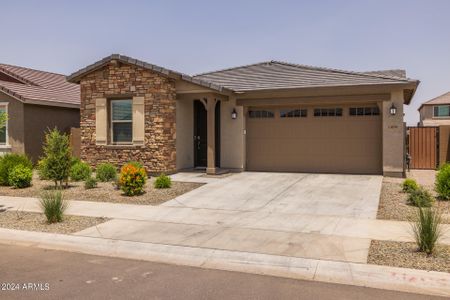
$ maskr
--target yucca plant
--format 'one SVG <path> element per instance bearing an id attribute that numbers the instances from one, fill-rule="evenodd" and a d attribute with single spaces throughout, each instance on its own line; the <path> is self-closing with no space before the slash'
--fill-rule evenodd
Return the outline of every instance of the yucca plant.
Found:
<path id="1" fill-rule="evenodd" d="M 67 202 L 63 199 L 63 195 L 62 190 L 58 189 L 56 190 L 52 190 L 44 191 L 41 195 L 40 201 L 40 205 L 43 211 L 43 212 L 47 219 L 48 223 L 52 223 L 61 222 L 63 219 L 64 213 L 67 207 Z"/>
<path id="2" fill-rule="evenodd" d="M 430 255 L 434 252 L 437 242 L 440 237 L 442 233 L 441 224 L 442 215 L 438 209 L 419 207 L 417 211 L 416 220 L 412 223 L 413 229 L 414 237 L 419 249 L 419 251 L 424 252 Z"/>

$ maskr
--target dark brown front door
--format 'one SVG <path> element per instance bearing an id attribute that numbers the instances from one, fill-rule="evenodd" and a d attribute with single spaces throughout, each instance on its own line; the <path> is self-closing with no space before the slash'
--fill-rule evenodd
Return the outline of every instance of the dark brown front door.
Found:
<path id="1" fill-rule="evenodd" d="M 196 99 L 194 102 L 194 167 L 207 167 L 207 112 L 202 102 Z"/>

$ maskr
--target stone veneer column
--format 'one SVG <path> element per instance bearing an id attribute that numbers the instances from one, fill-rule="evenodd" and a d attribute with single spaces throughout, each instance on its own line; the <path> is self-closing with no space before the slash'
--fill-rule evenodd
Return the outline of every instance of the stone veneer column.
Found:
<path id="1" fill-rule="evenodd" d="M 383 175 L 386 176 L 402 177 L 404 174 L 404 158 L 405 160 L 404 145 L 405 140 L 404 131 L 403 109 L 404 97 L 403 91 L 402 89 L 391 92 L 391 101 L 383 101 L 382 106 L 382 150 L 383 154 L 382 158 L 383 162 Z M 393 103 L 397 109 L 396 115 L 390 115 L 390 109 Z"/>

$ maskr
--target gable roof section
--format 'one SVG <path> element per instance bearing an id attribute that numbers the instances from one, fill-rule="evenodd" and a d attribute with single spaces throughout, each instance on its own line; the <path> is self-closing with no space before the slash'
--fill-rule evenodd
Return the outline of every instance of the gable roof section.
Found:
<path id="1" fill-rule="evenodd" d="M 0 64 L 0 73 L 4 75 L 0 77 L 0 91 L 10 96 L 15 98 L 24 103 L 33 104 L 54 106 L 78 108 L 80 104 L 80 93 L 78 85 L 67 82 L 64 75 L 42 71 L 16 66 L 4 64 Z"/>
<path id="2" fill-rule="evenodd" d="M 233 92 L 230 90 L 222 86 L 216 84 L 212 82 L 203 80 L 199 78 L 193 78 L 192 76 L 152 64 L 139 60 L 124 55 L 116 54 L 112 54 L 92 64 L 73 73 L 67 77 L 67 81 L 74 83 L 79 83 L 81 78 L 89 73 L 99 69 L 103 67 L 113 60 L 116 60 L 123 63 L 134 65 L 150 70 L 171 78 L 183 80 L 189 82 L 220 92 Z"/>
<path id="3" fill-rule="evenodd" d="M 418 110 L 420 110 L 423 106 L 428 105 L 432 105 L 449 104 L 450 106 L 450 92 L 448 92 L 444 94 L 434 98 L 421 104 L 421 105 Z"/>
<path id="4" fill-rule="evenodd" d="M 213 82 L 238 92 L 261 90 L 286 89 L 295 88 L 318 87 L 348 86 L 359 85 L 386 84 L 398 84 L 413 83 L 418 84 L 418 81 L 385 73 L 387 71 L 379 71 L 362 73 L 326 68 L 322 68 L 309 66 L 276 61 L 270 61 L 255 64 L 196 75 L 195 78 Z"/>

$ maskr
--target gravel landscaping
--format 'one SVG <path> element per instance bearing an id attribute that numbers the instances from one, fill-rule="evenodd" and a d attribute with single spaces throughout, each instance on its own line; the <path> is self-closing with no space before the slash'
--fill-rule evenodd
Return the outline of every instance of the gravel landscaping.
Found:
<path id="1" fill-rule="evenodd" d="M 109 219 L 101 218 L 78 216 L 66 215 L 61 223 L 48 224 L 43 213 L 36 213 L 16 211 L 4 211 L 0 213 L 0 227 L 20 230 L 35 231 L 56 233 L 67 234 L 74 233 L 107 221 Z"/>
<path id="2" fill-rule="evenodd" d="M 130 197 L 123 195 L 122 191 L 116 189 L 112 182 L 101 183 L 100 181 L 97 188 L 85 190 L 84 186 L 84 182 L 70 182 L 68 188 L 64 190 L 64 196 L 66 200 L 72 200 L 91 201 L 133 204 L 158 205 L 203 185 L 202 183 L 172 182 L 172 187 L 167 189 L 154 189 L 153 184 L 154 179 L 153 177 L 147 181 L 144 195 Z M 5 186 L 0 186 L 0 195 L 5 196 L 32 197 L 38 197 L 43 189 L 53 189 L 53 182 L 40 180 L 36 174 L 33 177 L 32 186 L 24 189 L 16 189 Z"/>
<path id="3" fill-rule="evenodd" d="M 379 219 L 383 219 L 405 221 L 409 221 L 414 218 L 417 210 L 417 208 L 407 204 L 407 193 L 402 192 L 401 185 L 404 179 L 398 178 L 393 178 L 385 177 L 383 181 L 379 205 L 377 217 Z M 443 223 L 450 223 L 450 201 L 435 201 L 434 206 L 439 208 L 443 214 Z M 435 196 L 432 185 L 423 186 L 430 191 Z"/>
<path id="4" fill-rule="evenodd" d="M 369 249 L 368 262 L 370 264 L 383 265 L 397 267 L 411 268 L 431 271 L 450 272 L 450 246 L 446 245 L 439 245 L 435 254 L 429 256 L 425 253 L 417 251 L 417 244 L 410 242 L 398 242 L 373 240 Z"/>

